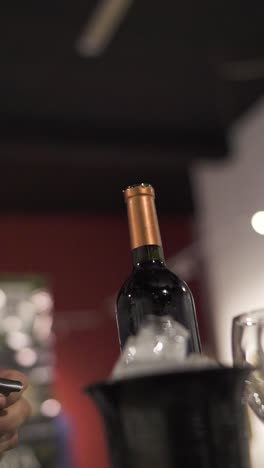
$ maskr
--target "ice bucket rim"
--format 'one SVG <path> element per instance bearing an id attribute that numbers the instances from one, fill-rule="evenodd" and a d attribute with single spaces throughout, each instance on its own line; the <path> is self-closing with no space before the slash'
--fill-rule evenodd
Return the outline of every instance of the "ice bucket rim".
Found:
<path id="1" fill-rule="evenodd" d="M 194 377 L 207 378 L 209 377 L 213 379 L 216 376 L 221 376 L 236 375 L 245 379 L 251 370 L 255 370 L 250 366 L 229 366 L 219 365 L 221 366 L 206 368 L 188 368 L 175 371 L 161 372 L 147 375 L 129 376 L 125 378 L 111 379 L 102 380 L 85 386 L 83 388 L 83 392 L 87 394 L 92 394 L 96 391 L 102 389 L 115 389 L 120 388 L 129 384 L 138 385 L 160 382 L 162 378 L 165 383 L 173 380 L 179 377 L 181 381 L 185 381 Z"/>

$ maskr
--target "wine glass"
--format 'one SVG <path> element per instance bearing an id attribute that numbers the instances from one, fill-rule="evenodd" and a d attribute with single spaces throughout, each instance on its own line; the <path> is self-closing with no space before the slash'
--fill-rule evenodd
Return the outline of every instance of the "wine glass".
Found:
<path id="1" fill-rule="evenodd" d="M 234 365 L 244 367 L 248 367 L 252 369 L 245 383 L 245 388 L 243 400 L 244 403 L 248 403 L 254 412 L 261 421 L 264 422 L 264 309 L 261 309 L 242 314 L 234 318 L 232 324 L 232 349 Z"/>

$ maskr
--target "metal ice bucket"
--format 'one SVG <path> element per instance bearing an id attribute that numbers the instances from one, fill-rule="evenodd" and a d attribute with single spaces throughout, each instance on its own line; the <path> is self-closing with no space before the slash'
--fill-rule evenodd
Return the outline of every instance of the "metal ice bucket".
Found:
<path id="1" fill-rule="evenodd" d="M 86 392 L 93 398 L 103 418 L 108 444 L 111 463 L 113 468 L 249 468 L 248 444 L 245 427 L 245 412 L 242 407 L 241 400 L 245 378 L 249 372 L 245 369 L 221 367 L 203 370 L 192 370 L 125 379 L 120 381 L 100 383 L 86 388 Z"/>

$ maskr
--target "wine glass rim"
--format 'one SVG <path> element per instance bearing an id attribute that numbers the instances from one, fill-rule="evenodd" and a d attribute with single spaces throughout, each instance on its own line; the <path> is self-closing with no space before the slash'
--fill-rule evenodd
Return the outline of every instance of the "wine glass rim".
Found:
<path id="1" fill-rule="evenodd" d="M 264 307 L 258 309 L 252 310 L 238 315 L 233 318 L 233 322 L 237 325 L 244 326 L 264 325 Z"/>

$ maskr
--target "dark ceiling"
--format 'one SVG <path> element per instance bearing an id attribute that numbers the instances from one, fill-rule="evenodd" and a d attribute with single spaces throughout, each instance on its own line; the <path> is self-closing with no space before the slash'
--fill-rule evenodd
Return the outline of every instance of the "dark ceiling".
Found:
<path id="1" fill-rule="evenodd" d="M 77 46 L 82 30 L 100 2 L 91 0 L 47 0 L 43 2 L 14 0 L 1 6 L 0 25 L 0 44 L 1 62 L 0 85 L 0 157 L 2 178 L 0 186 L 0 209 L 92 210 L 111 211 L 121 208 L 120 191 L 126 184 L 146 180 L 156 185 L 164 202 L 162 208 L 185 214 L 194 210 L 188 172 L 190 161 L 201 159 L 223 159 L 228 157 L 227 133 L 231 123 L 263 94 L 264 76 L 259 71 L 264 52 L 264 3 L 260 1 L 248 2 L 242 0 L 216 1 L 134 0 L 107 48 L 98 56 L 80 56 Z"/>

